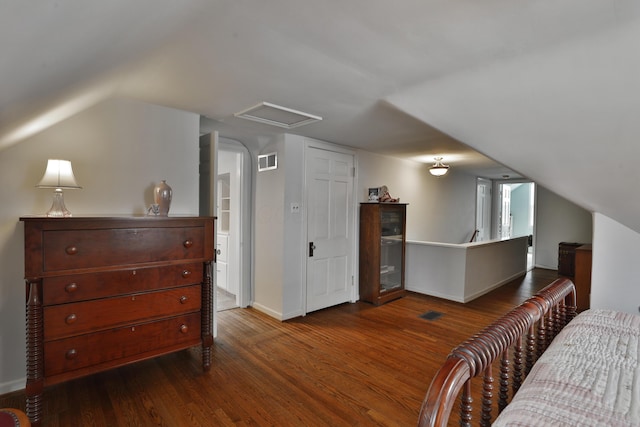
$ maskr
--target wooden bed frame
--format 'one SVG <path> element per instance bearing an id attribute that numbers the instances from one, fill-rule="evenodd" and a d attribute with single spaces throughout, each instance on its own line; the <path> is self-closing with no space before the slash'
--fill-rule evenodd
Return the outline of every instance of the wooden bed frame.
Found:
<path id="1" fill-rule="evenodd" d="M 488 426 L 506 406 L 520 386 L 535 362 L 546 349 L 557 334 L 576 314 L 576 297 L 574 284 L 568 279 L 560 278 L 460 345 L 454 348 L 432 381 L 422 405 L 418 426 L 447 426 L 454 403 L 460 395 L 460 426 L 470 426 L 474 415 L 479 415 L 479 425 Z M 493 370 L 499 372 L 499 387 L 497 403 L 494 401 L 493 382 Z M 474 409 L 472 394 L 480 397 L 481 407 Z M 472 384 L 472 378 L 482 376 L 482 381 Z"/>

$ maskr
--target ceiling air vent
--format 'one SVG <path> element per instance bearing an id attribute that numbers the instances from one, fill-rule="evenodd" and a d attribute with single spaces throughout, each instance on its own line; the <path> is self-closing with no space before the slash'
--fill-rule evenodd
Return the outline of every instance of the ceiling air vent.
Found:
<path id="1" fill-rule="evenodd" d="M 322 120 L 322 117 L 317 116 L 265 102 L 263 102 L 250 108 L 234 114 L 235 117 L 242 118 L 283 128 L 290 129 Z"/>

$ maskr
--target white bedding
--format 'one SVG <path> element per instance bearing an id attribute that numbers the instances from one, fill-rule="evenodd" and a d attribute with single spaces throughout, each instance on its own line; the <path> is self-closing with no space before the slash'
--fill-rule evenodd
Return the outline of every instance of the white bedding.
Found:
<path id="1" fill-rule="evenodd" d="M 640 355 L 640 316 L 605 310 L 589 310 L 580 314 L 564 328 L 537 362 L 513 400 L 492 425 L 496 426 L 640 426 L 640 368 L 638 362 Z"/>

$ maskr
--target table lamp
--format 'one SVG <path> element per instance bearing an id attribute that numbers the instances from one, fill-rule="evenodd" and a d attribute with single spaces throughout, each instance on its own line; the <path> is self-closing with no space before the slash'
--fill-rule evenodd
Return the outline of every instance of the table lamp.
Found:
<path id="1" fill-rule="evenodd" d="M 63 193 L 63 189 L 78 189 L 83 188 L 79 186 L 73 173 L 71 162 L 66 160 L 49 159 L 46 170 L 42 179 L 35 187 L 42 188 L 54 188 L 53 199 L 53 203 L 50 209 L 46 214 L 49 217 L 72 217 L 71 212 L 65 207 Z"/>

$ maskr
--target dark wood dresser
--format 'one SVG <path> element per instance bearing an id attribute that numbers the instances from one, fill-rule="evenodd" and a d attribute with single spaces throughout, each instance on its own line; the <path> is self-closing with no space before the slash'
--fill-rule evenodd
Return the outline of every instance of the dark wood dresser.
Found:
<path id="1" fill-rule="evenodd" d="M 36 426 L 41 422 L 43 391 L 46 386 L 148 358 L 198 345 L 202 345 L 202 363 L 205 371 L 211 367 L 212 325 L 212 298 L 211 263 L 214 258 L 214 217 L 142 217 L 79 217 L 65 218 L 23 217 L 25 236 L 25 259 L 27 338 L 27 415 Z"/>

